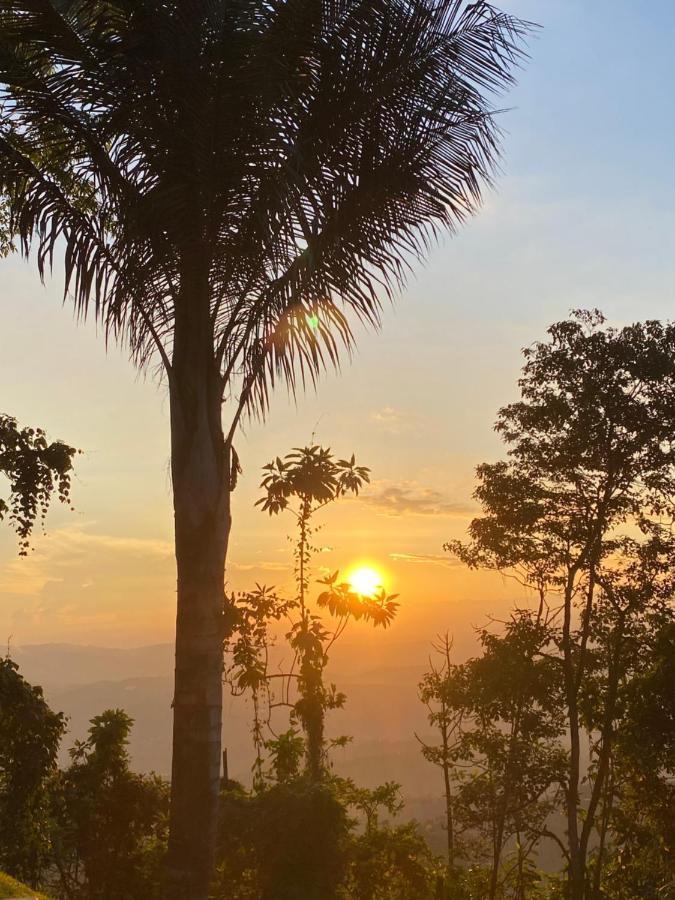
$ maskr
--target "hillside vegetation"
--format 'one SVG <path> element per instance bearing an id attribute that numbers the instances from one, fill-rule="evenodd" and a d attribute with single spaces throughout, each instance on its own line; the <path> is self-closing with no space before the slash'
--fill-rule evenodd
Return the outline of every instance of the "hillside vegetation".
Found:
<path id="1" fill-rule="evenodd" d="M 39 894 L 2 872 L 0 872 L 0 899 L 7 900 L 7 898 L 35 898 L 38 900 L 48 900 L 45 894 Z"/>

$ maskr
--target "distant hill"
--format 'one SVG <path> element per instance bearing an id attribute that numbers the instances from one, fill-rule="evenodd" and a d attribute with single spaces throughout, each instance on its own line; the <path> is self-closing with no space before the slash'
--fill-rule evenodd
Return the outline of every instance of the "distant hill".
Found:
<path id="1" fill-rule="evenodd" d="M 121 707 L 135 720 L 130 747 L 133 765 L 139 771 L 153 770 L 166 775 L 170 771 L 173 647 L 169 643 L 129 649 L 92 647 L 70 644 L 41 644 L 12 648 L 12 655 L 29 681 L 42 685 L 51 705 L 69 717 L 69 732 L 63 746 L 62 761 L 67 761 L 67 749 L 86 734 L 89 720 L 106 708 Z M 329 734 L 353 736 L 353 742 L 335 754 L 336 770 L 370 787 L 385 780 L 400 781 L 407 797 L 419 799 L 418 806 L 435 810 L 440 787 L 438 772 L 423 759 L 413 732 L 426 732 L 425 710 L 417 699 L 417 685 L 426 666 L 396 663 L 396 657 L 410 658 L 407 647 L 405 654 L 395 647 L 392 654 L 363 652 L 361 645 L 343 646 L 327 674 L 347 696 L 346 707 L 329 715 Z M 231 777 L 248 782 L 253 758 L 249 733 L 250 709 L 241 698 L 232 698 L 227 690 L 224 694 L 224 743 L 227 747 Z"/>
<path id="2" fill-rule="evenodd" d="M 444 851 L 442 783 L 440 772 L 423 759 L 415 733 L 428 738 L 426 711 L 417 698 L 417 686 L 427 666 L 427 647 L 421 644 L 394 644 L 389 649 L 374 641 L 371 645 L 354 641 L 350 645 L 345 642 L 333 656 L 327 677 L 348 695 L 345 708 L 328 715 L 328 736 L 351 735 L 354 741 L 332 754 L 336 772 L 370 788 L 389 780 L 400 783 L 407 803 L 401 818 L 413 818 L 426 823 L 426 834 L 435 851 Z M 61 763 L 68 762 L 67 750 L 75 740 L 85 736 L 90 718 L 107 708 L 123 708 L 135 721 L 130 744 L 133 767 L 139 771 L 155 771 L 165 775 L 170 772 L 172 727 L 171 704 L 173 685 L 173 647 L 169 643 L 130 649 L 106 648 L 66 644 L 44 644 L 12 649 L 12 655 L 29 681 L 42 685 L 52 707 L 67 714 L 70 729 L 62 748 Z M 225 690 L 223 710 L 224 717 L 223 742 L 227 746 L 230 778 L 249 783 L 253 756 L 250 735 L 250 708 L 242 698 L 234 698 Z M 550 842 L 542 847 L 541 864 L 553 870 L 559 863 L 556 847 Z"/>
<path id="3" fill-rule="evenodd" d="M 126 678 L 166 676 L 172 674 L 174 652 L 172 644 L 159 644 L 127 649 L 110 648 L 66 643 L 45 643 L 10 648 L 10 653 L 28 679 L 33 683 L 47 686 L 51 689 L 83 685 L 96 681 L 118 681 Z"/>

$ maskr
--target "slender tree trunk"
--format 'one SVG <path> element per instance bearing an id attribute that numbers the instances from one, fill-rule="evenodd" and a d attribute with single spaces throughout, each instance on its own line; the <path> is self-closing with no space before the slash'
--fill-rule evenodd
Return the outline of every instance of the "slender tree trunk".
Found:
<path id="1" fill-rule="evenodd" d="M 443 724 L 441 728 L 443 755 L 443 762 L 442 766 L 445 792 L 447 853 L 448 864 L 448 868 L 451 873 L 454 870 L 455 862 L 455 851 L 454 832 L 453 809 L 449 754 L 449 738 L 447 726 L 445 723 L 445 710 L 442 714 Z"/>
<path id="2" fill-rule="evenodd" d="M 494 839 L 493 856 L 489 892 L 489 900 L 495 900 L 498 886 L 499 864 L 501 853 L 501 835 L 499 835 Z"/>
<path id="3" fill-rule="evenodd" d="M 583 900 L 585 874 L 583 860 L 581 856 L 578 825 L 580 766 L 580 734 L 576 674 L 572 643 L 572 585 L 571 580 L 566 589 L 563 630 L 563 663 L 566 699 L 568 710 L 570 741 L 570 758 L 566 796 L 567 829 L 569 850 L 569 859 L 567 893 L 568 900 Z"/>
<path id="4" fill-rule="evenodd" d="M 585 868 L 584 859 L 579 839 L 578 824 L 580 769 L 580 729 L 576 693 L 568 695 L 568 700 L 570 736 L 570 758 L 569 781 L 566 794 L 567 806 L 567 822 L 570 860 L 569 865 L 568 892 L 569 900 L 583 900 L 584 894 Z"/>
<path id="5" fill-rule="evenodd" d="M 505 793 L 503 798 L 498 805 L 499 811 L 497 814 L 493 840 L 493 860 L 489 892 L 489 900 L 495 900 L 499 884 L 499 875 L 502 851 L 503 851 L 506 814 L 507 805 L 509 797 L 507 792 L 508 786 L 506 782 L 504 788 Z"/>
<path id="6" fill-rule="evenodd" d="M 617 698 L 622 671 L 621 665 L 623 638 L 625 623 L 625 614 L 621 614 L 616 629 L 616 633 L 612 636 L 613 650 L 610 654 L 608 665 L 608 673 L 607 696 L 601 732 L 601 739 L 597 770 L 585 821 L 582 829 L 580 843 L 584 859 L 587 859 L 589 839 L 596 824 L 597 813 L 601 800 L 604 795 L 600 833 L 600 842 L 594 875 L 592 897 L 599 896 L 599 890 L 606 834 L 609 823 L 607 817 L 611 810 L 611 793 L 607 795 L 611 773 L 612 758 L 614 746 L 614 723 L 617 706 Z"/>
<path id="7" fill-rule="evenodd" d="M 177 604 L 173 745 L 170 827 L 165 897 L 169 900 L 207 900 L 216 844 L 221 755 L 224 570 L 230 527 L 230 459 L 224 443 L 221 420 L 221 398 L 219 378 L 213 362 L 213 347 L 205 270 L 194 262 L 185 273 L 176 320 L 173 366 L 170 384 L 172 444 L 172 472 L 177 572 Z"/>
<path id="8" fill-rule="evenodd" d="M 596 862 L 593 875 L 593 881 L 592 900 L 601 900 L 601 886 L 607 837 L 611 818 L 614 794 L 614 787 L 610 761 L 610 770 L 606 779 L 598 849 Z"/>
<path id="9" fill-rule="evenodd" d="M 492 846 L 492 862 L 490 879 L 489 896 L 490 900 L 494 900 L 498 884 L 499 861 L 501 853 L 501 848 L 502 836 L 500 824 L 502 819 L 498 813 L 498 804 L 494 777 L 491 762 L 488 765 L 488 774 L 490 793 L 490 803 Z M 485 732 L 485 723 L 482 719 L 481 724 L 482 731 Z"/>
<path id="10" fill-rule="evenodd" d="M 504 842 L 507 812 L 509 807 L 511 786 L 515 775 L 514 768 L 515 753 L 519 736 L 520 718 L 522 714 L 522 700 L 521 700 L 512 724 L 507 761 L 504 775 L 502 796 L 498 804 L 498 808 L 494 846 L 493 862 L 490 886 L 489 900 L 495 900 L 499 882 L 499 872 Z"/>
<path id="11" fill-rule="evenodd" d="M 517 900 L 525 900 L 526 896 L 525 880 L 524 877 L 525 872 L 524 868 L 525 856 L 522 846 L 520 833 L 517 834 L 518 850 L 518 871 L 517 894 Z"/>
<path id="12" fill-rule="evenodd" d="M 324 758 L 324 706 L 321 671 L 315 661 L 303 662 L 301 668 L 302 678 L 305 694 L 301 701 L 302 719 L 306 734 L 306 767 L 309 778 L 315 782 L 321 781 L 325 775 Z"/>
<path id="13" fill-rule="evenodd" d="M 441 712 L 440 716 L 442 749 L 442 767 L 444 783 L 445 797 L 447 851 L 447 874 L 446 885 L 448 895 L 455 876 L 455 859 L 456 855 L 454 825 L 454 817 L 451 772 L 451 734 L 448 726 L 449 716 L 446 700 L 441 695 Z M 450 657 L 451 643 L 447 634 L 443 643 L 445 658 L 445 674 L 449 675 L 451 668 L 451 661 Z"/>
<path id="14" fill-rule="evenodd" d="M 589 565 L 589 577 L 585 607 L 582 617 L 581 637 L 575 659 L 572 637 L 572 611 L 573 581 L 569 582 L 566 590 L 563 633 L 565 687 L 568 707 L 570 734 L 570 774 L 567 796 L 567 812 L 570 860 L 568 884 L 568 900 L 582 900 L 586 897 L 588 838 L 594 821 L 596 801 L 589 806 L 579 832 L 581 770 L 580 755 L 581 726 L 579 708 L 579 693 L 584 679 L 587 656 L 587 645 L 590 633 L 596 578 L 597 556 L 594 552 Z M 595 547 L 600 540 L 604 515 L 600 515 L 596 529 L 597 533 L 591 546 Z M 601 785 L 604 774 L 600 771 L 599 776 Z"/>
<path id="15" fill-rule="evenodd" d="M 322 650 L 310 637 L 310 614 L 307 605 L 307 592 L 309 584 L 309 574 L 308 567 L 310 558 L 309 541 L 310 536 L 309 523 L 311 512 L 311 501 L 305 498 L 302 503 L 299 522 L 300 534 L 297 546 L 299 602 L 302 626 L 302 637 L 299 687 L 301 692 L 300 709 L 300 718 L 305 732 L 306 744 L 306 770 L 310 779 L 315 782 L 321 781 L 324 775 L 324 748 L 325 702 L 323 683 L 323 665 Z"/>

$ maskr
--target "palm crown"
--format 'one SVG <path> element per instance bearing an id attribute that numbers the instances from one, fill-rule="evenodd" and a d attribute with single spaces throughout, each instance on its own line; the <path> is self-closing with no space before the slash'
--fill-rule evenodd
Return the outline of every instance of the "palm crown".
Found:
<path id="1" fill-rule="evenodd" d="M 350 315 L 377 324 L 381 301 L 400 285 L 406 269 L 439 227 L 452 228 L 476 207 L 497 155 L 497 130 L 484 94 L 509 84 L 527 26 L 481 2 L 466 6 L 456 0 L 213 0 L 206 2 L 3 0 L 0 4 L 0 189 L 9 196 L 12 230 L 26 249 L 34 247 L 42 270 L 64 249 L 67 285 L 82 313 L 92 306 L 111 334 L 125 338 L 140 363 L 159 351 L 170 377 L 176 319 L 190 314 L 184 282 L 191 269 L 199 279 L 207 271 L 209 315 L 203 338 L 225 391 L 235 391 L 242 407 L 265 408 L 270 388 L 281 375 L 292 387 L 337 358 L 340 345 L 351 345 Z"/>

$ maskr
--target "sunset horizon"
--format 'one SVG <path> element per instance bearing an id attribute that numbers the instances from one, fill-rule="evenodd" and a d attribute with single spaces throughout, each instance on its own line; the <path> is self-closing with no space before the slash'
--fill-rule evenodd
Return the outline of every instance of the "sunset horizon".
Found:
<path id="1" fill-rule="evenodd" d="M 670 117 L 675 4 L 569 0 L 392 0 L 111 3 L 0 0 L 0 384 L 0 804 L 0 898 L 28 886 L 48 900 L 666 900 L 675 886 L 668 804 L 673 797 L 672 673 L 675 582 L 675 305 L 675 127 Z M 32 786 L 19 797 L 23 759 L 30 759 Z"/>

